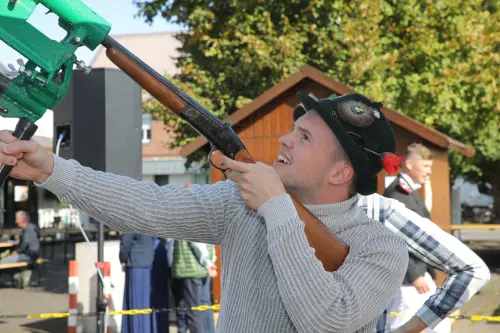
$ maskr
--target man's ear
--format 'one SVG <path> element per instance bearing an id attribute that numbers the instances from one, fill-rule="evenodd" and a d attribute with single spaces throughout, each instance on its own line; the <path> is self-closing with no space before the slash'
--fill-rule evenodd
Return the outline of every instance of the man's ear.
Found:
<path id="1" fill-rule="evenodd" d="M 342 185 L 348 182 L 353 178 L 354 174 L 354 170 L 352 166 L 350 164 L 346 163 L 334 163 L 336 164 L 332 167 L 335 168 L 329 179 L 329 183 L 333 185 L 338 186 Z"/>
<path id="2" fill-rule="evenodd" d="M 409 158 L 407 158 L 404 163 L 404 167 L 408 170 L 412 170 L 413 165 L 413 161 L 411 157 Z"/>

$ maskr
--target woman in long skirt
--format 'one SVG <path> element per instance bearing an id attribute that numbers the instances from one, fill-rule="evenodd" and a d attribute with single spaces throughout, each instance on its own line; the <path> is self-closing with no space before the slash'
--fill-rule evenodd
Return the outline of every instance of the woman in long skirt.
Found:
<path id="1" fill-rule="evenodd" d="M 133 233 L 127 233 L 123 235 L 120 244 L 120 260 L 125 273 L 124 303 L 123 310 L 134 309 L 140 309 L 151 308 L 151 267 L 154 255 L 154 237 Z M 124 315 L 122 318 L 122 333 L 146 333 L 151 332 L 152 326 L 151 315 Z"/>
<path id="2" fill-rule="evenodd" d="M 151 295 L 151 304 L 152 308 L 161 309 L 168 309 L 168 300 L 169 294 L 168 290 L 169 276 L 170 275 L 167 258 L 166 242 L 157 238 L 155 241 L 155 254 L 152 267 L 151 276 L 152 280 L 151 281 L 152 290 Z M 157 333 L 169 333 L 169 312 L 161 312 L 153 314 L 153 328 L 152 332 Z"/>

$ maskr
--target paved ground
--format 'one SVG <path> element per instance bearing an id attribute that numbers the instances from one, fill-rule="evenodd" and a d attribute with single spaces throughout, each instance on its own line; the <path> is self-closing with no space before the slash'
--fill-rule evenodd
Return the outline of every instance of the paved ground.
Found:
<path id="1" fill-rule="evenodd" d="M 21 290 L 12 287 L 10 279 L 6 276 L 0 276 L 0 315 L 54 312 L 66 312 L 68 307 L 67 286 L 67 265 L 63 263 L 62 248 L 55 250 L 56 256 L 48 265 L 40 286 L 36 285 L 36 276 L 33 276 L 35 283 L 28 290 Z M 480 293 L 474 297 L 462 310 L 462 315 L 491 315 L 500 316 L 500 295 L 500 251 L 485 251 L 480 253 L 487 263 L 492 271 L 492 279 Z M 19 333 L 59 333 L 67 331 L 67 319 L 0 319 L 0 332 Z M 500 333 L 500 323 L 472 322 L 465 320 L 459 320 L 453 325 L 452 333 Z M 177 333 L 176 329 L 172 326 L 170 333 Z"/>
<path id="2" fill-rule="evenodd" d="M 10 276 L 4 275 L 0 276 L 0 315 L 57 312 L 66 312 L 68 308 L 68 301 L 67 290 L 68 270 L 67 265 L 63 263 L 62 248 L 56 248 L 55 254 L 55 258 L 50 261 L 48 265 L 40 286 L 37 286 L 37 277 L 34 273 L 31 280 L 35 282 L 29 289 L 23 290 L 17 289 L 12 287 Z M 59 333 L 67 331 L 67 319 L 0 319 L 0 332 L 19 333 L 23 332 L 42 333 Z"/>
<path id="3" fill-rule="evenodd" d="M 492 316 L 500 316 L 500 250 L 494 251 L 478 251 L 478 252 L 488 265 L 492 273 L 492 277 L 488 284 L 463 307 L 461 314 L 465 316 L 481 315 Z M 457 320 L 453 326 L 452 333 L 500 333 L 500 322 L 475 321 L 463 320 Z"/>
<path id="4" fill-rule="evenodd" d="M 38 277 L 33 273 L 32 280 L 32 286 L 28 289 L 23 290 L 13 287 L 10 276 L 5 274 L 0 275 L 0 315 L 11 315 L 41 313 L 68 312 L 68 265 L 64 263 L 63 254 L 63 247 L 61 244 L 54 247 L 54 257 L 50 260 L 42 277 L 40 285 L 38 285 Z M 62 333 L 67 332 L 67 318 L 57 319 L 0 319 L 0 333 Z M 173 324 L 170 329 L 170 333 L 177 333 L 177 330 Z M 46 256 L 50 256 L 51 250 L 49 246 Z M 72 253 L 72 246 L 68 253 Z"/>

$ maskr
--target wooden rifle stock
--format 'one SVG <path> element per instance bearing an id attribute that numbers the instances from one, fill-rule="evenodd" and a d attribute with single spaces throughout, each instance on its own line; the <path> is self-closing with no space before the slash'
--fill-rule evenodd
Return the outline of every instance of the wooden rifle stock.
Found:
<path id="1" fill-rule="evenodd" d="M 182 118 L 185 117 L 186 110 L 193 110 L 198 114 L 194 117 L 200 118 L 204 121 L 221 123 L 219 119 L 214 119 L 212 115 L 190 97 L 186 95 L 165 78 L 160 75 L 150 67 L 144 63 L 115 41 L 111 37 L 107 37 L 103 44 L 106 48 L 106 55 L 111 61 L 167 108 Z M 343 263 L 348 254 L 349 250 L 348 246 L 344 243 L 303 205 L 295 197 L 291 196 L 300 218 L 304 222 L 306 236 L 311 247 L 315 249 L 315 255 L 322 263 L 325 270 L 331 272 L 337 270 Z M 235 160 L 250 163 L 256 163 L 246 149 L 241 149 L 233 156 Z M 203 136 L 205 132 L 194 126 Z"/>

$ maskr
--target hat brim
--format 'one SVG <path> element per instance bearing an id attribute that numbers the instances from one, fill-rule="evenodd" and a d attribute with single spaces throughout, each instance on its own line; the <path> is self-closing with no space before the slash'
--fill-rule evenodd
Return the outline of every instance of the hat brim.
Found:
<path id="1" fill-rule="evenodd" d="M 297 95 L 301 103 L 302 104 L 296 107 L 293 114 L 294 122 L 301 116 L 313 109 L 319 114 L 332 131 L 344 149 L 355 169 L 360 170 L 364 169 L 366 162 L 363 157 L 355 153 L 358 149 L 355 142 L 351 138 L 339 121 L 336 115 L 329 111 L 313 98 L 302 92 L 298 92 Z M 374 194 L 377 190 L 377 177 L 369 175 L 356 174 L 357 180 L 357 193 L 364 195 Z"/>

